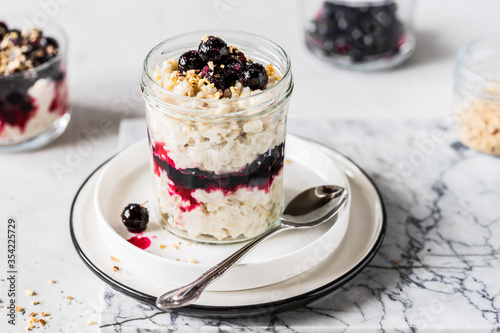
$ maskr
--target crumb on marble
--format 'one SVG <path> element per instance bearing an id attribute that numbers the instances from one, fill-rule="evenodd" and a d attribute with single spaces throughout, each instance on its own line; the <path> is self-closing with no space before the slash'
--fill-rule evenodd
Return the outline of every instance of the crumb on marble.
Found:
<path id="1" fill-rule="evenodd" d="M 117 258 L 113 256 L 110 256 L 111 260 L 116 261 L 114 262 L 119 262 L 121 261 Z"/>
<path id="2" fill-rule="evenodd" d="M 27 296 L 31 296 L 35 295 L 34 291 L 30 289 L 26 289 L 25 292 L 25 293 Z"/>

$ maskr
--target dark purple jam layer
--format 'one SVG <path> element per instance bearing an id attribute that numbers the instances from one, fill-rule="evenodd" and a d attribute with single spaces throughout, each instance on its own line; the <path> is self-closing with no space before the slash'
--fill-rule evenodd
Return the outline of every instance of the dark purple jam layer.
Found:
<path id="1" fill-rule="evenodd" d="M 204 171 L 197 168 L 177 169 L 173 160 L 169 159 L 168 152 L 164 148 L 164 143 L 156 142 L 152 147 L 155 171 L 159 177 L 163 170 L 174 184 L 171 188 L 176 193 L 169 193 L 180 195 L 184 201 L 189 201 L 189 207 L 184 209 L 189 211 L 200 205 L 192 195 L 195 190 L 200 189 L 207 191 L 218 190 L 222 190 L 226 194 L 233 193 L 239 188 L 243 187 L 268 191 L 275 177 L 280 174 L 283 167 L 284 157 L 284 143 L 276 146 L 265 153 L 260 155 L 250 164 L 249 164 L 239 172 L 220 174 L 214 172 Z"/>

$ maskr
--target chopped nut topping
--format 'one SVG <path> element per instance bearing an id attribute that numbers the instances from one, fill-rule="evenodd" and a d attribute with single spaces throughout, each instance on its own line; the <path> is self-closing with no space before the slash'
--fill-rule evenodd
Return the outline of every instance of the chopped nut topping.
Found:
<path id="1" fill-rule="evenodd" d="M 22 312 L 24 310 L 21 306 L 17 306 L 16 309 L 17 312 Z"/>
<path id="2" fill-rule="evenodd" d="M 52 279 L 50 279 L 49 282 L 50 284 L 54 284 L 56 282 Z"/>
<path id="3" fill-rule="evenodd" d="M 35 294 L 32 290 L 28 289 L 26 289 L 25 292 L 27 296 L 33 296 Z"/>
<path id="4" fill-rule="evenodd" d="M 34 317 L 30 319 L 30 322 L 33 323 L 37 323 L 38 321 L 38 319 Z"/>
<path id="5" fill-rule="evenodd" d="M 113 256 L 109 257 L 112 258 L 110 259 L 116 262 L 120 262 L 121 261 L 117 258 Z"/>
<path id="6" fill-rule="evenodd" d="M 30 331 L 34 328 L 36 327 L 34 325 L 30 323 L 27 328 L 28 331 Z"/>
<path id="7" fill-rule="evenodd" d="M 68 300 L 72 300 L 73 298 L 70 296 L 67 297 Z"/>
<path id="8" fill-rule="evenodd" d="M 118 271 L 119 269 L 119 267 L 117 266 L 113 266 L 112 270 L 113 268 L 113 271 Z"/>
<path id="9" fill-rule="evenodd" d="M 46 322 L 44 319 L 40 319 L 39 321 L 41 325 L 41 326 L 45 326 Z"/>
<path id="10" fill-rule="evenodd" d="M 39 302 L 35 300 L 36 301 L 32 301 L 32 305 L 36 305 L 40 303 Z"/>
<path id="11" fill-rule="evenodd" d="M 49 313 L 41 312 L 41 315 L 44 316 L 49 316 L 50 314 Z"/>
<path id="12" fill-rule="evenodd" d="M 33 317 L 37 315 L 37 313 L 35 312 L 33 312 L 29 314 L 29 317 Z"/>
<path id="13" fill-rule="evenodd" d="M 166 246 L 167 245 L 161 244 L 160 247 L 160 249 L 164 249 Z"/>

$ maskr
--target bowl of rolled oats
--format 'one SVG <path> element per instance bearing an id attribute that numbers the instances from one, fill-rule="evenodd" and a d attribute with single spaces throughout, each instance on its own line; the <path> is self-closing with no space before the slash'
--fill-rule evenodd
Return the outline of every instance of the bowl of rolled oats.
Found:
<path id="1" fill-rule="evenodd" d="M 475 40 L 464 46 L 458 53 L 454 74 L 455 82 L 453 108 L 455 112 L 460 141 L 465 145 L 481 152 L 500 156 L 500 36 L 491 36 Z"/>

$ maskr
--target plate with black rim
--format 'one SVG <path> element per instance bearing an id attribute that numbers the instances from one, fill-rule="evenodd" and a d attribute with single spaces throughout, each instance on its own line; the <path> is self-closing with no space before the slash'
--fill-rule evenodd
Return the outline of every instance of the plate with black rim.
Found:
<path id="1" fill-rule="evenodd" d="M 348 229 L 341 243 L 331 254 L 323 259 L 321 251 L 297 264 L 296 269 L 304 269 L 300 266 L 315 265 L 303 273 L 281 282 L 258 288 L 234 291 L 205 291 L 196 303 L 182 308 L 175 309 L 176 312 L 197 316 L 227 318 L 262 315 L 289 310 L 305 305 L 334 291 L 352 279 L 372 260 L 382 243 L 387 223 L 384 205 L 379 192 L 372 180 L 354 162 L 332 149 L 315 142 L 295 137 L 294 140 L 304 140 L 313 147 L 320 150 L 332 159 L 341 171 L 345 173 L 351 188 L 351 210 Z M 75 196 L 71 209 L 70 220 L 70 227 L 73 244 L 84 263 L 100 278 L 116 290 L 143 302 L 154 305 L 156 297 L 175 287 L 150 278 L 130 268 L 124 267 L 115 272 L 112 267 L 119 264 L 109 258 L 114 255 L 96 231 L 97 227 L 93 202 L 95 186 L 106 162 L 92 173 L 82 185 Z M 329 244 L 325 243 L 325 253 Z"/>

